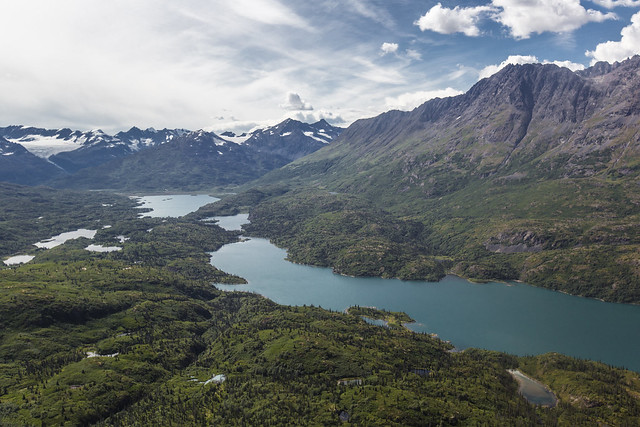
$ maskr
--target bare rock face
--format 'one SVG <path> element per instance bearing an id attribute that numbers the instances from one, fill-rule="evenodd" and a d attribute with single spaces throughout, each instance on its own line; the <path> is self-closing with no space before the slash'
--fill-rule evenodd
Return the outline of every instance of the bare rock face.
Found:
<path id="1" fill-rule="evenodd" d="M 532 231 L 520 231 L 518 232 L 503 232 L 489 239 L 485 244 L 485 248 L 489 251 L 497 253 L 530 253 L 539 252 L 543 250 L 546 242 Z"/>

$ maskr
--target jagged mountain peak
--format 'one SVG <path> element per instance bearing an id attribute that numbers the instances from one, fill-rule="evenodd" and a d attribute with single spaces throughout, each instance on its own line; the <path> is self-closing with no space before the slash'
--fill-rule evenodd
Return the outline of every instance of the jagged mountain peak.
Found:
<path id="1" fill-rule="evenodd" d="M 316 127 L 327 126 L 331 126 L 324 118 L 312 124 L 312 126 Z"/>
<path id="2" fill-rule="evenodd" d="M 634 55 L 626 60 L 618 62 L 611 63 L 603 61 L 599 61 L 587 69 L 576 71 L 576 74 L 583 77 L 592 78 L 608 74 L 619 68 L 635 69 L 637 70 L 640 65 L 640 55 Z"/>
<path id="3" fill-rule="evenodd" d="M 255 131 L 244 143 L 256 150 L 260 151 L 264 150 L 284 157 L 288 161 L 292 161 L 318 150 L 329 143 L 344 130 L 341 128 L 335 127 L 325 122 L 318 122 L 314 124 L 310 124 L 289 118 L 274 126 Z"/>

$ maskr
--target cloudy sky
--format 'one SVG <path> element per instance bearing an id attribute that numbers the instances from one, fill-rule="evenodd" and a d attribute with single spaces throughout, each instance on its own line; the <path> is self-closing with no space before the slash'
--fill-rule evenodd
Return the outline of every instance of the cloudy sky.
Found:
<path id="1" fill-rule="evenodd" d="M 433 96 L 448 96 L 466 91 L 481 78 L 489 76 L 507 63 L 550 62 L 578 70 L 600 60 L 612 62 L 640 53 L 640 0 L 439 0 L 180 0 L 8 0 L 0 2 L 0 126 L 19 124 L 53 128 L 102 129 L 110 133 L 135 126 L 244 131 L 258 125 L 270 125 L 289 117 L 311 122 L 323 118 L 339 126 L 392 109 L 411 109 Z"/>

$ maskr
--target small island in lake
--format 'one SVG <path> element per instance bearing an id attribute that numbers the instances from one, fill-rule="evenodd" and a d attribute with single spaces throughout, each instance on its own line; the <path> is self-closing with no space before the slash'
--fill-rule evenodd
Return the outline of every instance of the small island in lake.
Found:
<path id="1" fill-rule="evenodd" d="M 403 312 L 393 312 L 372 307 L 351 306 L 345 311 L 350 314 L 373 320 L 380 320 L 384 322 L 384 326 L 393 329 L 399 329 L 404 328 L 404 324 L 416 322 L 410 316 Z"/>

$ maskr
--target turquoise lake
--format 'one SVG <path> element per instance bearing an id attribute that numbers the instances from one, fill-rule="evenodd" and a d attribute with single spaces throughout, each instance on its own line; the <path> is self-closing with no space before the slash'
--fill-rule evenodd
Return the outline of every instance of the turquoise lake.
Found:
<path id="1" fill-rule="evenodd" d="M 410 328 L 418 332 L 437 333 L 441 339 L 450 341 L 458 348 L 476 347 L 502 351 L 519 355 L 559 352 L 576 357 L 600 361 L 640 372 L 640 306 L 606 303 L 596 300 L 572 296 L 519 283 L 497 283 L 475 284 L 451 275 L 439 282 L 414 282 L 376 278 L 355 278 L 336 275 L 330 269 L 293 264 L 285 261 L 286 251 L 275 246 L 264 239 L 252 238 L 243 242 L 226 245 L 212 255 L 212 264 L 224 271 L 242 276 L 250 282 L 246 285 L 216 285 L 219 289 L 255 292 L 284 305 L 314 305 L 341 311 L 352 305 L 371 306 L 394 311 L 404 311 L 417 321 Z M 144 215 L 180 217 L 218 199 L 210 196 L 164 195 L 143 197 L 144 206 L 155 210 Z M 221 226 L 236 229 L 248 220 L 246 215 L 232 217 L 216 217 Z"/>
<path id="2" fill-rule="evenodd" d="M 212 264 L 224 271 L 244 277 L 250 283 L 246 285 L 216 285 L 219 289 L 255 292 L 281 304 L 292 305 L 313 305 L 340 311 L 354 305 L 373 306 L 393 311 L 404 311 L 417 321 L 409 327 L 414 331 L 436 333 L 441 339 L 450 341 L 458 348 L 476 347 L 523 355 L 557 352 L 640 371 L 640 306 L 606 303 L 596 300 L 572 296 L 519 283 L 498 283 L 476 284 L 451 275 L 439 282 L 414 282 L 376 278 L 353 278 L 333 274 L 332 269 L 298 265 L 285 261 L 286 251 L 275 246 L 265 239 L 252 238 L 247 241 L 226 245 L 212 255 Z"/>

